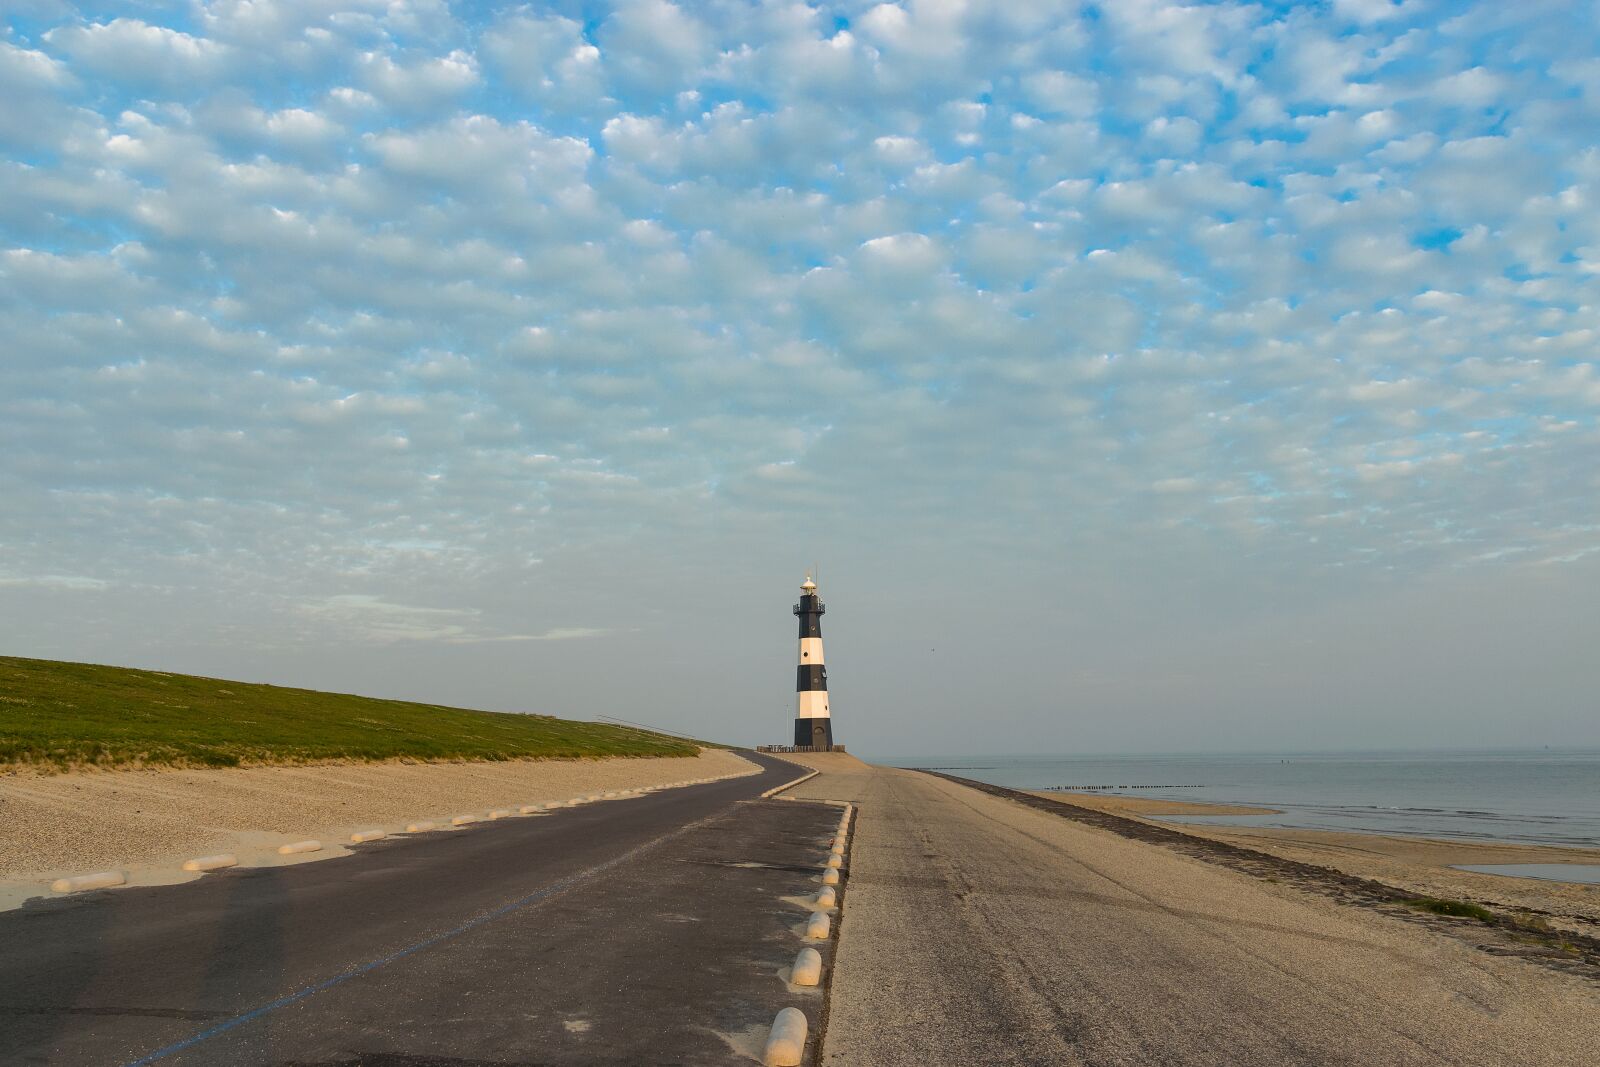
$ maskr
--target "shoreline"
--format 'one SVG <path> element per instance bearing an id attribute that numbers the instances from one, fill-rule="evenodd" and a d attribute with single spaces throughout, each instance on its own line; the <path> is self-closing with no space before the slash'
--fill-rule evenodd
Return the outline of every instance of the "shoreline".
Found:
<path id="1" fill-rule="evenodd" d="M 1029 791 L 1030 795 L 1120 816 L 1205 839 L 1256 850 L 1285 859 L 1331 868 L 1349 875 L 1384 882 L 1423 897 L 1466 900 L 1499 910 L 1539 914 L 1554 926 L 1590 936 L 1600 932 L 1600 885 L 1458 870 L 1455 864 L 1518 864 L 1553 863 L 1600 864 L 1600 849 L 1508 842 L 1467 842 L 1407 835 L 1291 828 L 1222 826 L 1181 822 L 1154 817 L 1159 815 L 1258 814 L 1263 812 L 1177 810 L 1207 807 L 1198 803 L 1084 793 Z"/>
<path id="2" fill-rule="evenodd" d="M 56 878 L 114 869 L 126 873 L 128 887 L 181 883 L 202 875 L 180 869 L 187 859 L 221 853 L 235 854 L 240 867 L 279 866 L 350 855 L 350 834 L 370 830 L 401 834 L 409 823 L 433 822 L 433 833 L 454 832 L 449 821 L 456 815 L 556 802 L 607 791 L 661 788 L 690 780 L 758 773 L 760 768 L 727 749 L 705 749 L 695 756 L 486 761 L 349 763 L 247 768 L 106 770 L 40 775 L 0 775 L 0 911 L 17 907 L 31 899 L 56 897 L 49 885 Z M 321 841 L 319 852 L 279 856 L 277 846 L 306 839 Z"/>

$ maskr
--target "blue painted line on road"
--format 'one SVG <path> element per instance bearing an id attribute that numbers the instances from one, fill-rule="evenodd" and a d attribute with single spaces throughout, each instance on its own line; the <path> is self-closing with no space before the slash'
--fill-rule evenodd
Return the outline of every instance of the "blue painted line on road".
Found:
<path id="1" fill-rule="evenodd" d="M 707 822 L 715 816 L 708 816 L 636 847 L 629 851 L 478 916 L 452 929 L 425 939 L 380 958 L 365 963 L 231 1018 L 215 1026 L 126 1063 L 123 1067 L 143 1067 L 179 1053 L 276 1011 L 379 969 L 387 965 L 455 938 L 517 910 L 566 890 L 667 841 Z"/>

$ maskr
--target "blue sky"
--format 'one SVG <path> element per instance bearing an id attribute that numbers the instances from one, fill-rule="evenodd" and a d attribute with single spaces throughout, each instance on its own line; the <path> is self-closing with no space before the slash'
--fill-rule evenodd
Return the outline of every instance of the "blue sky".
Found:
<path id="1" fill-rule="evenodd" d="M 793 586 L 820 562 L 841 737 L 883 752 L 1598 742 L 1593 592 L 1600 587 L 1600 302 L 1600 11 L 1594 3 L 931 3 L 465 4 L 315 0 L 86 4 L 10 0 L 0 48 L 0 647 L 21 654 L 128 663 L 585 717 L 613 713 L 750 741 L 783 734 L 790 704 Z"/>

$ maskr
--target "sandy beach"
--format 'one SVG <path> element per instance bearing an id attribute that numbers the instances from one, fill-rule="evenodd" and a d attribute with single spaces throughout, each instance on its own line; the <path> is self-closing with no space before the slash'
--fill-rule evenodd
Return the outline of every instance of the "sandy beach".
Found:
<path id="1" fill-rule="evenodd" d="M 357 830 L 401 831 L 410 821 L 448 822 L 453 815 L 493 808 L 562 801 L 600 791 L 659 786 L 691 779 L 756 773 L 756 766 L 726 750 L 704 750 L 696 757 L 434 763 L 373 763 L 237 769 L 103 771 L 45 775 L 28 772 L 0 774 L 0 907 L 10 907 L 47 892 L 52 878 L 111 868 L 128 871 L 131 884 L 155 884 L 192 879 L 178 869 L 188 857 L 234 852 L 243 864 L 303 862 L 345 854 L 339 845 Z M 316 838 L 328 847 L 307 857 L 277 857 L 279 843 Z"/>
<path id="2" fill-rule="evenodd" d="M 1554 926 L 1594 936 L 1600 929 L 1600 887 L 1455 870 L 1453 864 L 1600 863 L 1600 850 L 1503 843 L 1473 843 L 1425 838 L 1298 829 L 1194 825 L 1151 819 L 1165 827 L 1290 859 L 1327 867 L 1414 891 L 1417 895 L 1471 901 L 1500 911 L 1539 911 Z M 1136 818 L 1165 815 L 1271 814 L 1271 809 L 1091 793 L 1039 791 L 1035 795 L 1083 807 Z"/>

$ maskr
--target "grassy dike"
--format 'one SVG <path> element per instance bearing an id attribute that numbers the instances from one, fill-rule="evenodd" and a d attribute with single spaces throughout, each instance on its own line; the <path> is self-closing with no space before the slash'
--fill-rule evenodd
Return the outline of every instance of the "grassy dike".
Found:
<path id="1" fill-rule="evenodd" d="M 0 656 L 0 769 L 25 767 L 43 770 L 145 766 L 221 767 L 345 760 L 504 760 L 509 759 L 692 756 L 699 750 L 693 743 L 625 728 L 538 715 L 498 713 L 116 667 Z"/>

